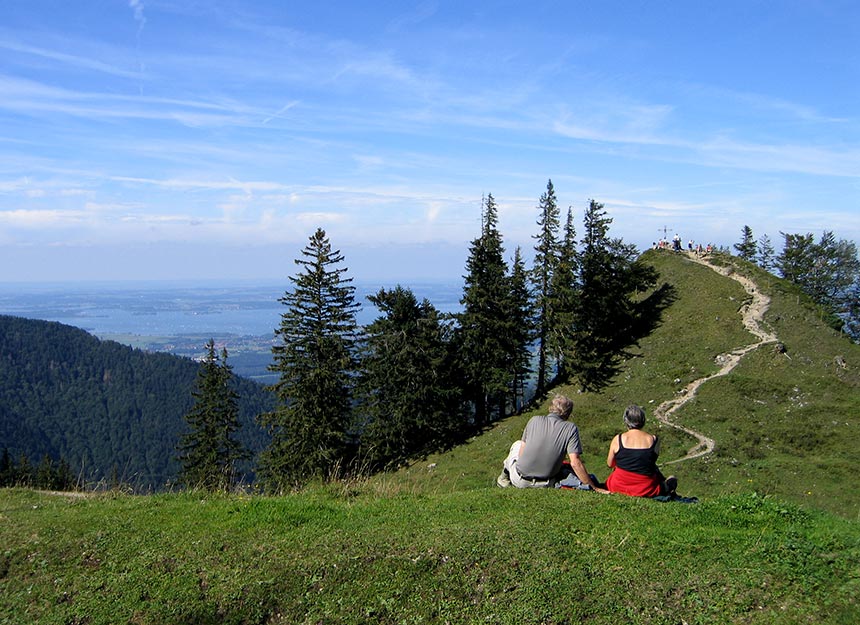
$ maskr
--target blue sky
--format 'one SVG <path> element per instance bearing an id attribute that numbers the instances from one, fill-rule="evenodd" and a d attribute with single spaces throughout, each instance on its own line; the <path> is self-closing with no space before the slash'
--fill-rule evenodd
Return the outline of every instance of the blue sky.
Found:
<path id="1" fill-rule="evenodd" d="M 663 233 L 727 246 L 738 241 L 744 224 L 781 247 L 781 233 L 834 231 L 837 237 L 860 242 L 860 4 L 850 1 L 794 1 L 322 2 L 210 0 L 5 0 L 0 28 L 0 282 L 167 279 L 282 280 L 296 271 L 293 262 L 317 226 L 325 229 L 357 280 L 460 279 L 470 240 L 479 235 L 481 195 L 493 193 L 509 257 L 518 244 L 530 255 L 539 199 L 551 177 L 562 209 L 572 206 L 577 226 L 590 197 L 604 203 L 613 220 L 612 233 L 645 249 Z"/>

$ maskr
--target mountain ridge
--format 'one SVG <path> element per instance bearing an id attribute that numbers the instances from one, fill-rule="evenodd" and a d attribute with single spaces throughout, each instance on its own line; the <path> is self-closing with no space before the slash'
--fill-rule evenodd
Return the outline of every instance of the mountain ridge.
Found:
<path id="1" fill-rule="evenodd" d="M 162 488 L 177 476 L 176 445 L 185 427 L 184 416 L 191 407 L 199 363 L 165 353 L 149 353 L 110 341 L 100 340 L 85 331 L 59 323 L 0 315 L 0 446 L 6 447 L 15 462 L 23 455 L 34 465 L 44 456 L 64 460 L 83 484 L 117 479 L 127 485 L 146 490 Z M 241 441 L 254 453 L 266 442 L 262 430 L 253 423 L 256 415 L 270 404 L 270 398 L 259 384 L 234 376 L 234 382 L 240 396 Z"/>

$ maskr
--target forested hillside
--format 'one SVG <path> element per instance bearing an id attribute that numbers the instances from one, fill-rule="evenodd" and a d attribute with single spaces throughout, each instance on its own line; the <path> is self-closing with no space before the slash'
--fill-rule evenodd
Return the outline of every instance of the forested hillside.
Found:
<path id="1" fill-rule="evenodd" d="M 186 426 L 184 419 L 193 402 L 192 394 L 199 366 L 195 361 L 161 353 L 148 353 L 110 341 L 101 341 L 80 329 L 56 323 L 0 315 L 0 448 L 6 448 L 14 463 L 25 459 L 34 465 L 46 456 L 67 462 L 72 473 L 89 482 L 118 480 L 141 489 L 158 489 L 176 479 L 178 469 L 175 447 Z M 259 384 L 236 377 L 233 382 L 240 397 L 240 441 L 255 454 L 265 446 L 265 433 L 253 422 L 256 415 L 270 408 L 270 396 Z"/>

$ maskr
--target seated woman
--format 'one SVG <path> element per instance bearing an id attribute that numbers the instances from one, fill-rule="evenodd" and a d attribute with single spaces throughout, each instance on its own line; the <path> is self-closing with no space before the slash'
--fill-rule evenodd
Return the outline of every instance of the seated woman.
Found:
<path id="1" fill-rule="evenodd" d="M 673 475 L 665 479 L 656 464 L 659 453 L 659 438 L 646 432 L 642 429 L 645 423 L 645 411 L 637 405 L 631 405 L 625 410 L 623 418 L 628 431 L 615 436 L 611 442 L 607 458 L 607 465 L 614 469 L 606 481 L 606 488 L 611 492 L 626 494 L 632 496 L 647 497 L 674 494 L 677 486 L 677 480 Z"/>

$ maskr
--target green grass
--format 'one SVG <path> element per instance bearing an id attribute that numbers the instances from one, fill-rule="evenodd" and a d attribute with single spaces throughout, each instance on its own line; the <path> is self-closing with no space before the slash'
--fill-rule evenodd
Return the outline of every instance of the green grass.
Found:
<path id="1" fill-rule="evenodd" d="M 483 489 L 434 495 L 351 496 L 332 487 L 283 498 L 208 497 L 190 494 L 73 499 L 17 490 L 0 492 L 4 550 L 0 567 L 0 623 L 596 623 L 852 623 L 858 620 L 860 540 L 853 522 L 754 495 L 725 496 L 690 506 L 578 492 Z"/>
<path id="2" fill-rule="evenodd" d="M 103 623 L 556 623 L 860 623 L 860 490 L 855 485 L 860 399 L 860 349 L 824 325 L 819 311 L 782 282 L 742 262 L 734 268 L 751 276 L 774 298 L 766 320 L 787 348 L 787 357 L 766 346 L 747 355 L 729 376 L 709 381 L 675 419 L 717 440 L 714 455 L 673 465 L 683 494 L 700 497 L 699 504 L 687 505 L 578 492 L 499 489 L 493 484 L 509 444 L 518 437 L 531 413 L 508 418 L 449 452 L 428 457 L 402 470 L 355 482 L 315 486 L 300 494 L 278 497 L 165 494 L 142 497 L 109 494 L 78 498 L 11 489 L 0 492 L 0 623 L 98 624 Z M 575 399 L 574 419 L 581 427 L 588 469 L 606 478 L 605 455 L 610 438 L 621 429 L 622 408 L 635 401 L 650 411 L 694 379 L 716 372 L 715 356 L 754 341 L 737 314 L 746 294 L 737 283 L 671 253 L 647 255 L 679 295 L 654 333 L 641 341 L 612 385 L 600 393 L 579 393 L 575 387 L 561 388 Z M 651 420 L 646 427 L 662 436 L 664 461 L 683 456 L 693 440 Z"/>

